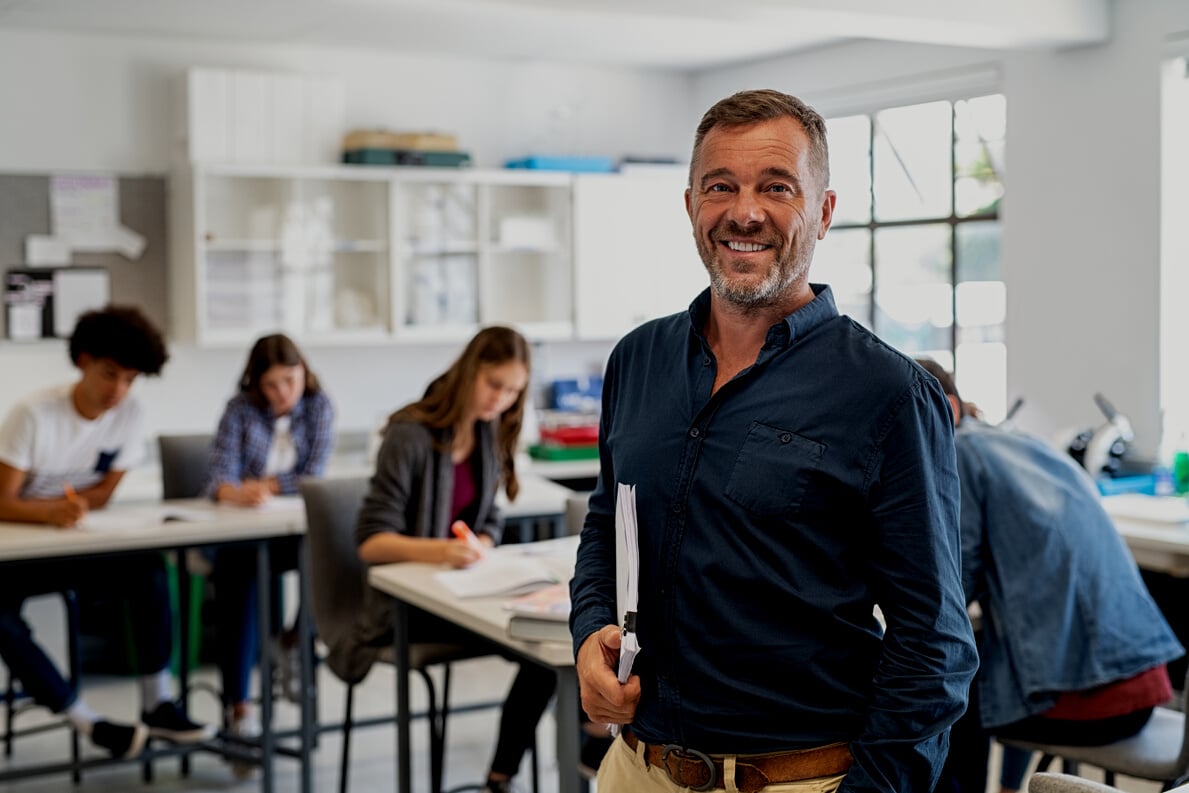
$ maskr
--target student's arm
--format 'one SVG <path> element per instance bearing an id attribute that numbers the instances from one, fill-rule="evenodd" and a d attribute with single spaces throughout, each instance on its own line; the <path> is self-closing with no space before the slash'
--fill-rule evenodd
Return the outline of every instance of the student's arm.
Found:
<path id="1" fill-rule="evenodd" d="M 211 448 L 209 463 L 211 483 L 208 487 L 211 495 L 216 501 L 251 507 L 267 501 L 270 495 L 268 484 L 265 480 L 243 479 L 244 457 L 245 453 L 244 438 L 249 422 L 247 403 L 239 396 L 229 401 L 220 420 Z"/>
<path id="2" fill-rule="evenodd" d="M 77 492 L 77 496 L 83 499 L 89 509 L 98 509 L 103 507 L 107 504 L 125 472 L 112 470 L 108 472 L 100 481 L 91 487 Z"/>
<path id="3" fill-rule="evenodd" d="M 360 511 L 356 528 L 356 537 L 360 559 L 369 564 L 409 561 L 444 563 L 457 567 L 467 566 L 477 560 L 480 554 L 461 540 L 410 536 L 411 529 L 406 524 L 406 515 L 412 493 L 416 491 L 417 471 L 424 470 L 432 453 L 431 438 L 423 428 L 409 424 L 394 424 L 385 430 L 385 437 L 377 456 L 376 469 Z"/>
<path id="4" fill-rule="evenodd" d="M 86 514 L 87 504 L 80 495 L 69 499 L 64 492 L 62 498 L 50 499 L 25 499 L 20 496 L 20 491 L 27 477 L 27 472 L 0 462 L 0 520 L 19 522 L 41 523 L 64 527 L 74 526 Z"/>
<path id="5" fill-rule="evenodd" d="M 479 554 L 462 541 L 453 539 L 410 537 L 393 533 L 379 533 L 369 537 L 358 547 L 361 560 L 369 564 L 377 564 L 404 561 L 415 561 L 447 564 L 453 567 L 465 567 L 478 560 Z"/>

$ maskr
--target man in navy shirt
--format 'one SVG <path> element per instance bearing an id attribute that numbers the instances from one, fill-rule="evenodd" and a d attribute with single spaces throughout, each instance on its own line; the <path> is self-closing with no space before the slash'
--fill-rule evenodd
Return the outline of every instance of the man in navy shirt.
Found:
<path id="1" fill-rule="evenodd" d="M 600 475 L 582 534 L 573 584 L 571 624 L 584 709 L 594 721 L 626 725 L 599 768 L 601 792 L 682 790 L 931 792 L 945 758 L 948 727 L 962 714 L 977 662 L 960 583 L 957 484 L 949 408 L 933 377 L 836 310 L 830 289 L 807 281 L 815 244 L 829 228 L 836 197 L 829 187 L 824 120 L 794 97 L 771 91 L 748 91 L 726 98 L 708 111 L 696 132 L 686 204 L 711 287 L 696 298 L 687 312 L 647 323 L 620 341 L 607 364 L 600 431 Z M 641 650 L 627 683 L 616 680 L 621 615 L 615 613 L 615 523 L 617 483 L 634 485 L 639 529 L 639 604 L 634 626 Z"/>

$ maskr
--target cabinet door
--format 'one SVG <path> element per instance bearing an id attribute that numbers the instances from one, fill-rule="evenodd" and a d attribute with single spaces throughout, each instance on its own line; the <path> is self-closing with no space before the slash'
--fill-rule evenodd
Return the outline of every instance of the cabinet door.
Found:
<path id="1" fill-rule="evenodd" d="M 381 341 L 391 333 L 391 273 L 389 188 L 386 179 L 341 176 L 264 174 L 213 171 L 195 175 L 195 266 L 193 273 L 196 341 L 203 344 L 246 344 L 263 333 L 281 330 L 309 342 Z"/>
<path id="2" fill-rule="evenodd" d="M 682 311 L 709 281 L 698 256 L 684 204 L 686 169 L 674 168 L 672 172 L 663 171 L 615 174 L 579 174 L 574 179 L 574 220 L 575 316 L 577 337 L 587 339 L 616 339 L 646 320 Z"/>
<path id="3" fill-rule="evenodd" d="M 570 180 L 567 174 L 531 174 L 503 171 L 463 171 L 455 173 L 429 170 L 399 173 L 394 182 L 400 334 L 410 339 L 466 339 L 478 325 L 503 324 L 515 326 L 532 339 L 571 338 L 573 333 L 573 273 L 572 269 Z"/>

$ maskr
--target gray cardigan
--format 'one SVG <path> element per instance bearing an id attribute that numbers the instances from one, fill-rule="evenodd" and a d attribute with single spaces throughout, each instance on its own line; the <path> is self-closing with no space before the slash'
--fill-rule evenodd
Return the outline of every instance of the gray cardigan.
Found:
<path id="1" fill-rule="evenodd" d="M 398 421 L 388 425 L 376 462 L 376 468 L 360 510 L 355 529 L 356 546 L 375 534 L 390 532 L 419 537 L 448 537 L 451 519 L 454 467 L 449 451 L 434 448 L 434 439 L 447 440 L 448 433 L 433 431 L 418 422 Z M 360 680 L 366 675 L 379 653 L 390 641 L 394 615 L 391 598 L 367 586 L 364 603 L 354 627 L 343 631 L 332 640 L 322 637 L 331 648 L 327 663 L 339 677 L 348 682 Z M 502 535 L 502 520 L 495 498 L 500 472 L 493 425 L 489 422 L 477 422 L 475 426 L 477 465 L 475 486 L 478 502 L 474 530 L 488 535 L 498 544 Z"/>

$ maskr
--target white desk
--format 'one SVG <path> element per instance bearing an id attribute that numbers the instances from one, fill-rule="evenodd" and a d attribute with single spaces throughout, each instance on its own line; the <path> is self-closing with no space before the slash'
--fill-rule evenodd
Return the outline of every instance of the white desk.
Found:
<path id="1" fill-rule="evenodd" d="M 1114 517 L 1113 521 L 1118 531 L 1128 546 L 1139 567 L 1180 577 L 1189 577 L 1189 524 L 1165 524 Z"/>
<path id="2" fill-rule="evenodd" d="M 407 627 L 408 609 L 413 607 L 443 618 L 495 643 L 530 661 L 552 668 L 557 673 L 556 718 L 557 757 L 560 777 L 558 793 L 577 793 L 587 787 L 578 771 L 578 688 L 571 646 L 568 642 L 530 642 L 511 639 L 506 632 L 511 613 L 502 607 L 510 598 L 506 596 L 458 599 L 435 579 L 435 573 L 445 569 L 442 565 L 406 562 L 373 567 L 369 572 L 369 581 L 373 587 L 393 597 L 397 605 L 395 640 L 398 669 L 407 670 L 409 654 Z M 399 793 L 411 793 L 408 674 L 397 674 L 397 789 Z M 494 551 L 500 553 L 523 553 L 528 547 L 555 566 L 559 577 L 567 579 L 572 575 L 578 540 L 576 536 L 532 544 L 504 546 Z"/>
<path id="3" fill-rule="evenodd" d="M 301 538 L 305 530 L 305 515 L 299 501 L 290 502 L 280 509 L 256 510 L 214 505 L 210 500 L 197 499 L 146 504 L 113 506 L 101 511 L 106 524 L 119 523 L 120 517 L 127 517 L 127 527 L 101 530 L 65 529 L 33 524 L 0 523 L 0 567 L 71 557 L 94 557 L 230 543 L 252 544 L 256 550 L 259 581 L 268 581 L 268 540 L 289 537 Z M 307 793 L 312 789 L 311 751 L 313 738 L 311 630 L 306 609 L 299 609 L 299 630 L 303 652 L 303 689 L 301 742 L 302 792 Z M 271 728 L 272 686 L 265 684 L 262 688 L 261 719 L 265 727 L 261 740 L 262 791 L 270 792 L 273 787 L 272 760 L 277 749 Z M 261 585 L 258 600 L 258 623 L 260 627 L 260 679 L 270 681 L 269 630 L 269 586 Z M 18 778 L 68 770 L 73 766 L 59 764 L 7 770 L 0 778 Z M 161 513 L 170 511 L 186 510 L 214 518 L 206 520 L 158 522 Z M 188 653 L 185 646 L 187 631 L 182 630 L 181 674 L 182 696 L 187 695 Z M 188 589 L 185 566 L 179 564 L 181 612 L 187 614 Z M 299 574 L 304 595 L 306 576 L 304 554 L 299 554 Z M 83 761 L 84 767 L 119 761 L 114 760 Z"/>

